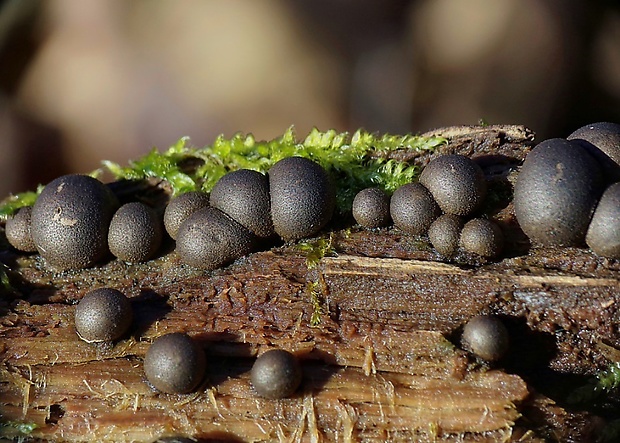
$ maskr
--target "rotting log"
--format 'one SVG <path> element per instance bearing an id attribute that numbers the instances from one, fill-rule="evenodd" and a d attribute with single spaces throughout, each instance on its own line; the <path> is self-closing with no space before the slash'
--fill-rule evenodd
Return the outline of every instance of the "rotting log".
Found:
<path id="1" fill-rule="evenodd" d="M 459 256 L 448 262 L 435 253 L 424 238 L 413 238 L 393 228 L 371 231 L 354 228 L 335 229 L 330 236 L 331 249 L 315 263 L 309 264 L 306 253 L 294 244 L 277 246 L 244 258 L 220 270 L 205 272 L 182 265 L 170 244 L 158 259 L 142 264 L 129 265 L 115 260 L 87 270 L 52 273 L 38 255 L 19 256 L 6 250 L 2 255 L 13 290 L 3 294 L 0 306 L 0 435 L 10 438 L 24 437 L 42 441 L 153 441 L 160 436 L 181 435 L 204 441 L 511 441 L 595 441 L 604 420 L 591 410 L 565 407 L 563 394 L 617 359 L 620 340 L 618 304 L 620 293 L 620 264 L 579 249 L 530 249 L 514 225 L 508 204 L 496 213 L 506 232 L 512 232 L 511 255 L 495 263 Z M 205 347 L 209 364 L 204 382 L 194 394 L 182 395 L 159 394 L 145 380 L 141 362 L 150 342 L 159 335 L 178 331 L 187 332 Z M 97 346 L 80 341 L 72 324 L 75 305 L 88 290 L 103 286 L 115 287 L 131 297 L 135 318 L 131 332 L 112 346 Z M 531 145 L 532 135 L 523 127 L 478 127 L 438 130 L 451 141 L 442 151 L 502 157 L 485 171 L 507 170 L 519 163 Z M 298 393 L 287 400 L 266 400 L 255 395 L 249 382 L 249 372 L 255 355 L 273 346 L 292 350 L 302 361 L 305 378 Z M 498 364 L 490 367 L 459 348 L 458 335 L 464 322 L 480 312 L 500 315 L 511 332 L 511 353 Z M 411 160 L 424 165 L 435 153 L 418 156 Z M 407 156 L 406 151 L 390 154 Z"/>

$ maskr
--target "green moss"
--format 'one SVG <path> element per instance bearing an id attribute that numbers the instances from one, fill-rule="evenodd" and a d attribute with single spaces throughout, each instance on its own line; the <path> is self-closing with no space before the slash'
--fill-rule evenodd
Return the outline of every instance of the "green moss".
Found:
<path id="1" fill-rule="evenodd" d="M 602 395 L 607 393 L 620 387 L 620 362 L 617 362 L 610 365 L 608 369 L 599 373 L 594 377 L 591 378 L 585 385 L 578 388 L 569 395 L 568 400 L 572 404 L 589 403 L 593 402 L 596 400 Z"/>
<path id="2" fill-rule="evenodd" d="M 154 177 L 163 179 L 169 182 L 175 193 L 180 194 L 197 189 L 195 179 L 181 171 L 181 162 L 191 155 L 192 150 L 187 147 L 189 139 L 185 137 L 179 140 L 164 153 L 160 153 L 157 149 L 153 149 L 150 153 L 135 161 L 130 161 L 129 167 L 121 167 L 117 164 L 109 161 L 103 161 L 103 165 L 118 179 L 139 180 Z"/>
<path id="3" fill-rule="evenodd" d="M 338 209 L 342 212 L 350 210 L 352 200 L 356 193 L 365 187 L 376 186 L 390 192 L 402 185 L 416 179 L 419 173 L 418 167 L 395 160 L 386 160 L 372 154 L 403 149 L 421 152 L 432 150 L 445 143 L 445 139 L 437 137 L 422 137 L 414 135 L 377 135 L 359 129 L 353 134 L 331 130 L 324 132 L 314 129 L 302 141 L 298 141 L 292 126 L 281 137 L 268 141 L 257 141 L 253 135 L 236 134 L 229 139 L 219 135 L 212 145 L 202 148 L 191 148 L 187 138 L 183 138 L 162 154 L 155 150 L 124 168 L 112 162 L 103 163 L 118 179 L 137 179 L 157 177 L 167 180 L 177 195 L 195 189 L 210 191 L 219 178 L 230 171 L 243 168 L 267 172 L 271 166 L 281 159 L 292 156 L 302 156 L 316 161 L 333 175 L 337 187 Z M 182 164 L 189 158 L 199 159 L 204 163 L 191 173 L 183 171 Z"/>
<path id="4" fill-rule="evenodd" d="M 308 295 L 309 295 L 313 310 L 311 314 L 310 325 L 314 327 L 319 326 L 321 322 L 321 318 L 324 312 L 321 299 L 320 285 L 319 282 L 309 281 L 306 288 Z"/>
<path id="5" fill-rule="evenodd" d="M 29 423 L 13 421 L 6 421 L 4 422 L 0 422 L 0 436 L 9 437 L 27 436 L 33 432 L 38 426 L 37 424 L 33 423 Z"/>
<path id="6" fill-rule="evenodd" d="M 110 171 L 116 179 L 136 180 L 150 178 L 160 178 L 169 182 L 175 195 L 198 189 L 210 191 L 219 178 L 230 171 L 243 168 L 266 172 L 278 161 L 288 156 L 302 156 L 318 162 L 333 175 L 337 189 L 337 209 L 342 213 L 349 211 L 355 194 L 363 188 L 373 186 L 381 188 L 390 193 L 402 185 L 415 180 L 420 172 L 417 167 L 401 161 L 384 159 L 374 154 L 402 149 L 421 152 L 432 150 L 447 142 L 444 138 L 412 135 L 373 134 L 361 129 L 352 134 L 346 132 L 340 133 L 334 130 L 322 132 L 314 128 L 302 141 L 298 141 L 293 126 L 281 136 L 269 141 L 257 141 L 253 135 L 236 134 L 229 138 L 218 136 L 211 146 L 200 148 L 191 147 L 189 138 L 183 137 L 162 153 L 154 149 L 146 155 L 129 163 L 125 168 L 113 162 L 103 161 L 104 167 Z M 0 218 L 4 220 L 21 207 L 33 204 L 40 190 L 11 196 L 0 205 Z M 202 161 L 201 166 L 187 170 L 185 166 L 192 159 Z"/>
<path id="7" fill-rule="evenodd" d="M 296 246 L 297 249 L 305 253 L 306 257 L 306 264 L 309 270 L 315 268 L 323 257 L 328 256 L 332 256 L 336 254 L 333 244 L 335 234 L 331 233 L 326 237 L 322 237 L 314 239 L 304 240 L 300 241 Z"/>
<path id="8" fill-rule="evenodd" d="M 44 186 L 39 186 L 36 191 L 31 191 L 12 195 L 5 199 L 0 206 L 0 220 L 6 220 L 15 213 L 19 209 L 23 207 L 33 205 Z"/>
<path id="9" fill-rule="evenodd" d="M 295 247 L 306 255 L 306 264 L 309 271 L 317 267 L 320 261 L 323 257 L 336 255 L 336 250 L 334 244 L 335 235 L 332 231 L 328 236 L 314 239 L 300 241 Z M 318 273 L 313 273 L 317 279 L 307 281 L 306 291 L 310 298 L 313 310 L 311 314 L 310 322 L 311 326 L 318 326 L 321 322 L 321 317 L 325 312 L 322 294 L 326 289 L 326 285 L 320 272 Z"/>

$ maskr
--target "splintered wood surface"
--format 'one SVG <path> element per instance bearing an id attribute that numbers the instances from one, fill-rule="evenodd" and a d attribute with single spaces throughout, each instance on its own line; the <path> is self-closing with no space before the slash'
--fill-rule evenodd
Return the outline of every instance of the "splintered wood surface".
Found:
<path id="1" fill-rule="evenodd" d="M 436 254 L 424 238 L 413 238 L 392 227 L 374 231 L 356 228 L 332 231 L 331 252 L 312 265 L 298 245 L 284 245 L 255 253 L 213 273 L 200 271 L 181 264 L 170 243 L 157 260 L 131 266 L 115 260 L 87 270 L 59 273 L 49 270 L 39 255 L 21 256 L 6 250 L 0 257 L 7 267 L 13 290 L 2 295 L 0 306 L 0 437 L 41 441 L 154 441 L 161 436 L 187 436 L 199 441 L 356 442 L 412 441 L 481 442 L 595 441 L 604 419 L 577 408 L 568 409 L 553 397 L 569 378 L 581 380 L 612 363 L 620 347 L 619 316 L 620 264 L 579 249 L 525 249 L 507 207 L 495 213 L 507 232 L 514 230 L 513 254 L 498 262 L 482 262 L 467 256 L 448 261 Z M 168 332 L 187 332 L 205 349 L 208 363 L 206 378 L 194 393 L 179 396 L 157 392 L 145 379 L 142 362 L 151 340 Z M 77 338 L 73 318 L 76 304 L 87 291 L 104 286 L 119 289 L 130 297 L 134 313 L 134 323 L 126 337 L 109 346 L 88 344 Z M 248 376 L 255 356 L 275 347 L 290 350 L 302 360 L 303 384 L 292 398 L 268 401 L 255 395 Z M 525 128 L 450 128 L 448 151 L 496 154 L 521 161 L 532 141 Z M 511 333 L 511 352 L 494 367 L 479 361 L 459 347 L 459 332 L 467 320 L 480 313 L 499 314 Z"/>
<path id="2" fill-rule="evenodd" d="M 469 433 L 488 442 L 508 434 L 519 415 L 517 405 L 528 396 L 527 384 L 519 377 L 499 371 L 473 370 L 467 354 L 454 346 L 438 331 L 421 329 L 405 305 L 413 303 L 432 311 L 458 294 L 444 294 L 442 300 L 426 301 L 405 285 L 398 289 L 403 274 L 447 272 L 440 263 L 430 266 L 418 261 L 370 259 L 350 256 L 327 258 L 316 270 L 325 280 L 326 311 L 317 327 L 309 326 L 314 307 L 306 290 L 308 271 L 303 254 L 262 252 L 207 279 L 202 273 L 191 273 L 176 281 L 172 274 L 180 265 L 173 254 L 148 267 L 164 271 L 140 278 L 151 284 L 137 287 L 133 279 L 118 279 L 113 285 L 132 296 L 136 320 L 129 337 L 107 350 L 80 341 L 73 326 L 74 305 L 61 302 L 32 304 L 19 300 L 3 319 L 4 341 L 2 379 L 3 416 L 7 420 L 33 422 L 39 426 L 32 434 L 42 438 L 93 441 L 151 440 L 165 434 L 208 436 L 220 432 L 248 441 L 334 439 L 341 441 L 428 438 Z M 184 330 L 205 346 L 209 361 L 207 377 L 202 387 L 192 395 L 166 395 L 155 392 L 145 380 L 141 362 L 150 341 L 163 333 Z M 248 375 L 255 353 L 273 346 L 292 350 L 304 361 L 304 383 L 299 393 L 291 399 L 275 401 L 258 398 L 252 391 Z M 72 296 L 78 300 L 90 286 L 78 287 L 68 282 L 52 292 L 43 286 L 42 293 L 63 301 Z M 359 292 L 362 288 L 340 289 L 352 279 L 376 286 L 381 296 Z M 86 271 L 93 281 L 105 280 L 106 269 Z M 373 318 L 380 309 L 394 318 L 380 322 Z M 377 280 L 402 294 L 391 294 L 378 285 Z M 461 313 L 466 319 L 474 308 Z"/>

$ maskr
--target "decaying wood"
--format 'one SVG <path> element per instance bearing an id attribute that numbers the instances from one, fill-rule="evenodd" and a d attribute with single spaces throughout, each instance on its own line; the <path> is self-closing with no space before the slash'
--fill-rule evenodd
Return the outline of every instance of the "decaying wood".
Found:
<path id="1" fill-rule="evenodd" d="M 620 264 L 578 249 L 519 251 L 498 262 L 481 263 L 467 256 L 447 261 L 438 256 L 423 238 L 413 238 L 391 228 L 375 231 L 351 229 L 333 231 L 332 252 L 311 266 L 297 245 L 284 245 L 251 255 L 215 272 L 201 272 L 180 263 L 170 244 L 160 258 L 144 264 L 128 265 L 115 260 L 91 269 L 57 274 L 48 269 L 39 256 L 18 256 L 8 251 L 0 257 L 8 267 L 13 291 L 2 296 L 0 321 L 0 436 L 20 437 L 19 424 L 36 424 L 29 437 L 52 441 L 153 441 L 160 436 L 183 435 L 206 441 L 474 441 L 478 442 L 593 441 L 602 420 L 587 411 L 568 410 L 553 400 L 554 383 L 561 384 L 565 376 L 584 377 L 608 366 L 620 346 L 619 317 Z M 184 395 L 159 394 L 145 380 L 141 362 L 152 339 L 173 330 L 187 332 L 204 346 L 209 361 L 206 379 L 195 393 Z M 130 334 L 112 346 L 97 346 L 80 341 L 73 326 L 74 305 L 88 290 L 103 286 L 118 288 L 131 297 L 135 318 Z M 266 400 L 255 395 L 249 382 L 249 372 L 255 355 L 274 346 L 291 350 L 303 361 L 304 380 L 298 393 L 287 400 Z M 458 347 L 458 334 L 464 322 L 480 312 L 501 315 L 510 331 L 512 343 L 510 355 L 491 368 Z M 498 146 L 483 154 L 519 152 L 529 149 L 531 138 L 526 129 L 503 130 L 493 127 L 443 130 L 454 153 L 469 149 L 484 139 L 484 146 Z M 509 208 L 498 214 L 510 233 Z M 311 318 L 319 312 L 321 322 L 314 327 Z"/>

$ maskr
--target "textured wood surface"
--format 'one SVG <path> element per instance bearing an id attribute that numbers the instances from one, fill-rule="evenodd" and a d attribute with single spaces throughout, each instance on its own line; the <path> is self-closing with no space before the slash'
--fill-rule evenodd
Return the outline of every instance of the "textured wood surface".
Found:
<path id="1" fill-rule="evenodd" d="M 87 270 L 54 274 L 37 255 L 19 256 L 7 250 L 1 254 L 14 289 L 1 295 L 0 322 L 0 437 L 19 438 L 30 424 L 27 438 L 46 441 L 153 441 L 160 436 L 189 436 L 201 441 L 520 441 L 594 441 L 602 420 L 590 412 L 567 408 L 555 401 L 556 388 L 571 377 L 580 379 L 608 366 L 620 345 L 619 321 L 620 263 L 601 259 L 582 249 L 524 249 L 517 231 L 514 235 L 515 252 L 501 261 L 488 263 L 460 256 L 449 263 L 436 254 L 425 239 L 406 236 L 393 227 L 372 232 L 356 228 L 333 231 L 331 251 L 312 266 L 297 245 L 285 245 L 258 252 L 215 272 L 202 272 L 180 264 L 171 244 L 157 260 L 131 266 L 115 260 Z M 208 361 L 207 376 L 197 391 L 187 395 L 160 394 L 146 382 L 141 362 L 150 343 L 158 335 L 178 331 L 187 332 L 205 348 Z M 112 346 L 94 346 L 78 339 L 72 322 L 75 305 L 88 290 L 103 286 L 115 287 L 130 296 L 136 319 L 129 333 Z M 304 379 L 298 394 L 286 400 L 264 400 L 254 393 L 248 379 L 254 356 L 272 347 L 288 348 L 302 360 Z M 493 367 L 486 365 L 458 347 L 461 326 L 478 313 L 495 313 L 505 321 L 513 340 L 510 355 Z M 486 155 L 501 151 L 515 159 L 531 145 L 525 129 L 511 131 L 461 129 L 448 147 L 453 151 L 473 149 Z M 508 232 L 514 229 L 509 206 L 496 214 Z"/>

